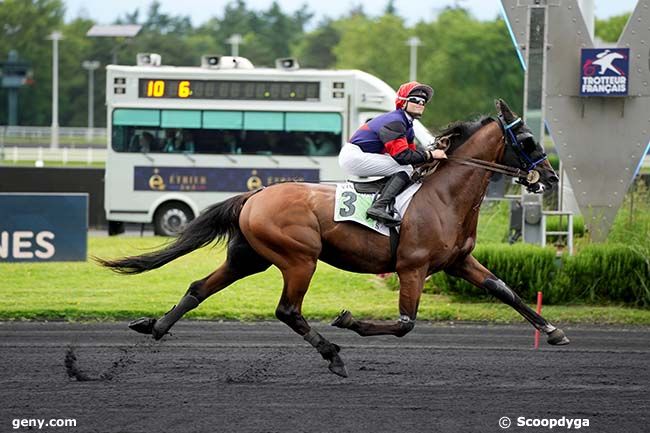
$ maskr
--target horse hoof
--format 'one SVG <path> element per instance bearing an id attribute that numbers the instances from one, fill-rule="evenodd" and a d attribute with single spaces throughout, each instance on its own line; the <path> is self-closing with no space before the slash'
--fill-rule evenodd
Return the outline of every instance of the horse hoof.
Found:
<path id="1" fill-rule="evenodd" d="M 552 345 L 566 345 L 570 343 L 570 340 L 567 338 L 562 330 L 558 328 L 556 328 L 556 329 L 548 334 L 548 343 Z"/>
<path id="2" fill-rule="evenodd" d="M 352 324 L 354 319 L 353 318 L 351 313 L 347 310 L 343 310 L 334 320 L 331 324 L 331 326 L 333 326 L 341 328 L 349 328 Z"/>
<path id="3" fill-rule="evenodd" d="M 346 368 L 340 356 L 336 355 L 330 360 L 330 363 L 328 367 L 331 372 L 339 376 L 346 378 L 348 377 L 348 373 Z"/>
<path id="4" fill-rule="evenodd" d="M 136 332 L 149 335 L 153 334 L 154 324 L 156 323 L 156 319 L 150 318 L 141 318 L 136 320 L 129 323 L 128 327 Z"/>

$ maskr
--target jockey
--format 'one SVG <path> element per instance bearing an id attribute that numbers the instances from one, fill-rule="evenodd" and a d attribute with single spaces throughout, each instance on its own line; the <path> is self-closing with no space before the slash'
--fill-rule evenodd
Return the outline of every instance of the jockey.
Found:
<path id="1" fill-rule="evenodd" d="M 394 226 L 400 224 L 400 220 L 387 211 L 387 207 L 392 205 L 394 198 L 409 185 L 413 166 L 434 160 L 447 158 L 445 152 L 439 149 L 422 151 L 417 149 L 414 143 L 413 119 L 421 118 L 426 105 L 433 95 L 433 89 L 429 86 L 413 81 L 400 85 L 395 103 L 396 110 L 377 116 L 360 127 L 343 147 L 339 155 L 339 164 L 346 173 L 356 176 L 391 176 L 367 212 L 368 216 L 385 224 Z"/>

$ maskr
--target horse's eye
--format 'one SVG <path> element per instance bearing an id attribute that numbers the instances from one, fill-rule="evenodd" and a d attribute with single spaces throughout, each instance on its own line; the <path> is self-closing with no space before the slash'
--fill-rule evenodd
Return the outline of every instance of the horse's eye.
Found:
<path id="1" fill-rule="evenodd" d="M 530 153 L 535 151 L 537 147 L 534 140 L 535 139 L 529 138 L 523 141 L 523 147 L 525 151 Z"/>

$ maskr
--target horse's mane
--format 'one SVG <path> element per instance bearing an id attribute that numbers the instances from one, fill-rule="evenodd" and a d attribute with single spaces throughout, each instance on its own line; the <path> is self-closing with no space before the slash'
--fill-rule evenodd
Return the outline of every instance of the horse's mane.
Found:
<path id="1" fill-rule="evenodd" d="M 470 121 L 459 121 L 451 123 L 443 130 L 438 132 L 437 137 L 449 136 L 449 146 L 445 153 L 452 153 L 472 136 L 476 132 L 485 125 L 494 121 L 495 119 L 489 116 L 481 116 L 480 118 Z"/>

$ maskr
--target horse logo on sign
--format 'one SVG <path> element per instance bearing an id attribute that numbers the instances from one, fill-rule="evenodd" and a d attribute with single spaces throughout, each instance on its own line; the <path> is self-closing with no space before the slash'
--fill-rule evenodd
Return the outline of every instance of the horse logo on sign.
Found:
<path id="1" fill-rule="evenodd" d="M 581 60 L 581 75 L 580 96 L 626 96 L 628 92 L 629 48 L 609 48 L 607 49 L 582 49 Z"/>

